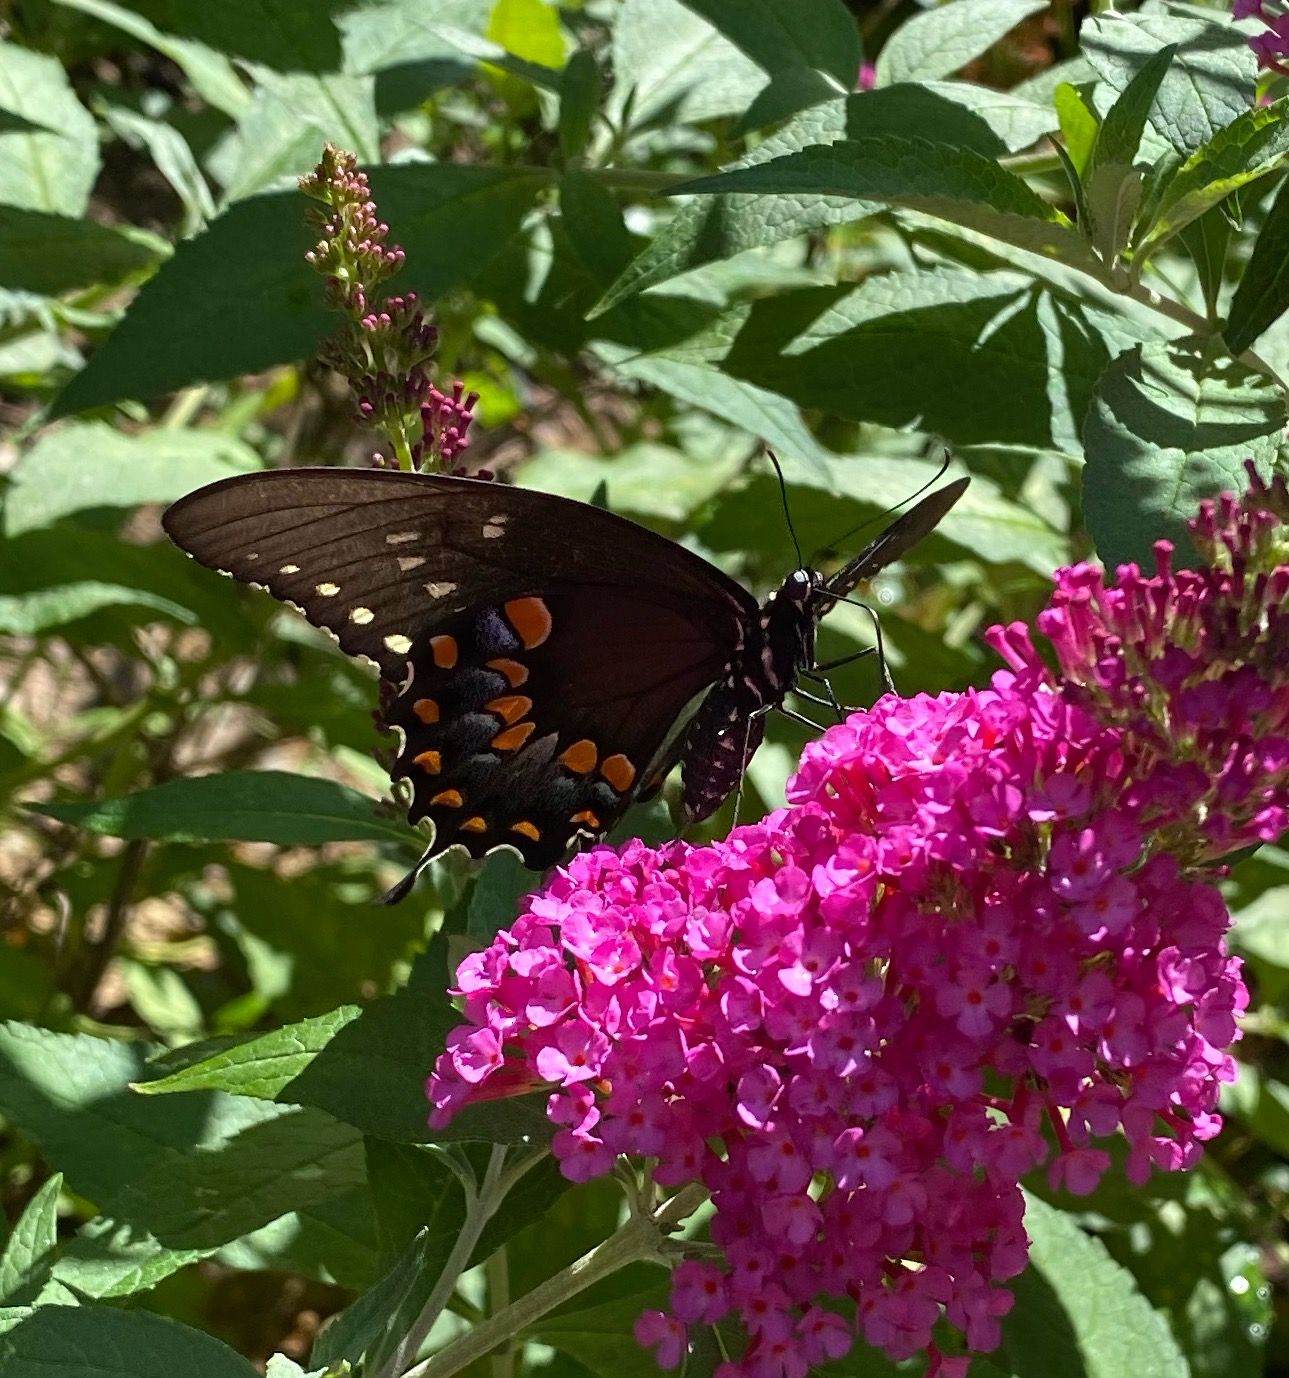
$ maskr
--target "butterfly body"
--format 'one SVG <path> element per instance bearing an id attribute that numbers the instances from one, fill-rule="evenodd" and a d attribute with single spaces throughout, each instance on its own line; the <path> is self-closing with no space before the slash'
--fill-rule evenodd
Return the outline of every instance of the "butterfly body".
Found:
<path id="1" fill-rule="evenodd" d="M 546 869 L 578 841 L 608 832 L 632 802 L 654 792 L 676 760 L 684 760 L 686 814 L 706 818 L 737 784 L 764 731 L 764 719 L 813 663 L 816 623 L 838 595 L 899 555 L 934 525 L 965 488 L 965 479 L 925 498 L 834 577 L 798 569 L 765 605 L 710 563 L 682 546 L 616 515 L 555 495 L 454 476 L 376 470 L 296 469 L 237 476 L 205 487 L 173 504 L 162 520 L 173 540 L 200 561 L 297 605 L 311 622 L 333 633 L 344 651 L 374 660 L 382 676 L 382 718 L 400 736 L 391 774 L 410 794 L 409 819 L 433 821 L 435 838 L 410 875 L 386 899 L 401 899 L 429 858 L 458 843 L 476 857 L 507 844 L 533 869 Z"/>
<path id="2" fill-rule="evenodd" d="M 794 571 L 760 609 L 759 617 L 731 659 L 726 677 L 714 686 L 695 715 L 685 740 L 682 809 L 687 822 L 697 822 L 709 817 L 736 788 L 764 736 L 766 714 L 781 706 L 802 673 L 814 665 L 817 624 L 823 609 L 819 605 L 825 582 L 820 572 L 804 568 Z"/>

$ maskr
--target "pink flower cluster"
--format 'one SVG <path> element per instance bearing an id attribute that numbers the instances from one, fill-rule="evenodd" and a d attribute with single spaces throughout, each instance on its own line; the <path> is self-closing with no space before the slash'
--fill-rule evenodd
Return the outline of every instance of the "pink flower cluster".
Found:
<path id="1" fill-rule="evenodd" d="M 1220 1122 L 1215 1110 L 1247 994 L 1223 939 L 1229 916 L 1204 866 L 1248 841 L 1274 834 L 1289 816 L 1289 650 L 1278 605 L 1289 589 L 1281 552 L 1289 493 L 1256 484 L 1246 503 L 1208 503 L 1192 530 L 1207 567 L 1173 572 L 1165 544 L 1154 579 L 1125 566 L 1113 586 L 1088 566 L 1062 572 L 1040 628 L 1056 648 L 1062 675 L 1048 671 L 1021 625 L 992 633 L 1012 665 L 982 691 L 882 701 L 807 746 L 785 809 L 713 846 L 601 847 L 571 860 L 488 947 L 462 962 L 456 984 L 465 1015 L 427 1084 L 437 1127 L 466 1102 L 547 1086 L 560 1167 L 574 1181 L 607 1173 L 620 1153 L 649 1161 L 657 1184 L 704 1183 L 717 1209 L 709 1231 L 720 1258 L 691 1258 L 675 1269 L 669 1313 L 646 1314 L 636 1332 L 667 1368 L 682 1361 L 692 1328 L 737 1315 L 748 1343 L 720 1378 L 802 1378 L 810 1366 L 843 1356 L 859 1336 L 897 1360 L 925 1351 L 931 1376 L 962 1378 L 969 1359 L 941 1352 L 932 1330 L 943 1318 L 974 1352 L 995 1348 L 1011 1298 L 1004 1286 L 1027 1262 L 1020 1179 L 1044 1164 L 1051 1185 L 1086 1194 L 1109 1168 L 1108 1139 L 1124 1138 L 1130 1179 L 1192 1166 Z"/>
<path id="2" fill-rule="evenodd" d="M 1289 60 L 1289 16 L 1282 11 L 1279 5 L 1267 3 L 1267 0 L 1233 0 L 1233 14 L 1235 19 L 1258 18 L 1268 26 L 1265 31 L 1252 37 L 1249 41 L 1263 68 L 1289 74 L 1285 65 Z"/>

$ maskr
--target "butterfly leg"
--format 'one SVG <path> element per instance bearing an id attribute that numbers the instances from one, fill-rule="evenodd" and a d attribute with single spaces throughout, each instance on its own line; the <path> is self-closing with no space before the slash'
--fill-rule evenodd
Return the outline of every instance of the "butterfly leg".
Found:
<path id="1" fill-rule="evenodd" d="M 808 671 L 802 671 L 803 677 L 814 679 L 822 679 L 825 672 L 841 668 L 874 653 L 874 648 L 863 648 L 865 649 L 825 662 L 816 663 Z"/>
<path id="2" fill-rule="evenodd" d="M 734 800 L 733 817 L 731 827 L 733 828 L 738 826 L 744 789 L 745 771 L 739 774 Z M 751 740 L 752 724 L 759 713 L 748 716 L 745 726 L 745 736 L 743 746 L 742 758 L 746 763 L 748 756 L 748 748 Z"/>
<path id="3" fill-rule="evenodd" d="M 792 692 L 800 695 L 809 701 L 826 707 L 830 707 L 836 715 L 839 722 L 844 721 L 847 713 L 854 710 L 843 708 L 830 681 L 825 675 L 803 671 L 803 677 L 808 676 L 812 681 L 821 685 L 825 689 L 826 699 L 801 690 L 799 686 Z"/>
<path id="4" fill-rule="evenodd" d="M 806 727 L 817 733 L 827 730 L 824 726 L 819 724 L 799 713 L 781 704 L 774 706 L 779 713 L 790 720 Z"/>
<path id="5" fill-rule="evenodd" d="M 792 694 L 818 706 L 837 708 L 836 696 L 831 694 L 826 699 L 803 689 L 798 685 L 791 690 Z M 822 676 L 815 677 L 819 683 L 826 686 L 830 691 L 831 687 Z"/>

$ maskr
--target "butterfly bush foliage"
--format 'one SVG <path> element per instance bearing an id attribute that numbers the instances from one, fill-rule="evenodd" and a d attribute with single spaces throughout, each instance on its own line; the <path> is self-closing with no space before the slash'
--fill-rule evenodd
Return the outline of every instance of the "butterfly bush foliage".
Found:
<path id="1" fill-rule="evenodd" d="M 946 1357 L 933 1335 L 942 1314 L 970 1352 L 995 1350 L 1027 1252 L 1021 1178 L 1044 1167 L 1050 1187 L 1088 1195 L 1111 1169 L 1113 1136 L 1124 1136 L 1128 1181 L 1193 1168 L 1221 1123 L 1217 1104 L 1249 995 L 1225 940 L 1230 918 L 1217 885 L 1224 857 L 1280 835 L 1289 822 L 1289 490 L 1251 474 L 1248 494 L 1207 502 L 1189 528 L 1203 563 L 1174 570 L 1171 544 L 1159 542 L 1153 577 L 1127 564 L 1111 579 L 1088 563 L 1060 571 L 1037 627 L 1054 669 L 1023 622 L 993 628 L 987 637 L 1008 663 L 984 690 L 883 699 L 807 745 L 784 808 L 712 845 L 599 847 L 564 866 L 487 948 L 461 962 L 454 988 L 465 1014 L 427 1084 L 437 1127 L 476 1100 L 544 1087 L 561 1171 L 575 1182 L 610 1172 L 619 1154 L 641 1159 L 663 1187 L 702 1182 L 717 1209 L 709 1233 L 720 1254 L 679 1263 L 667 1311 L 644 1314 L 636 1331 L 666 1369 L 682 1362 L 691 1329 L 737 1317 L 748 1342 L 720 1378 L 795 1378 L 848 1352 L 856 1333 L 898 1361 L 925 1350 L 929 1375 L 965 1374 L 967 1357 Z"/>
<path id="2" fill-rule="evenodd" d="M 1289 295 L 1289 13 L 1279 0 L 760 0 L 173 0 L 8 6 L 0 45 L 0 1124 L 0 1376 L 90 1378 L 106 1363 L 215 1378 L 446 1378 L 455 1373 L 786 1375 L 1048 1378 L 1054 1372 L 1255 1378 L 1285 1353 L 1286 926 L 1284 632 Z M 475 868 L 450 851 L 397 909 L 371 903 L 424 844 L 385 799 L 373 678 L 261 594 L 215 578 L 160 539 L 158 509 L 219 478 L 316 464 L 467 473 L 606 505 L 696 549 L 758 594 L 781 585 L 794 560 L 764 445 L 779 453 L 799 544 L 841 565 L 877 514 L 930 481 L 946 448 L 972 485 L 931 539 L 857 595 L 877 608 L 899 691 L 808 742 L 801 723 L 768 714 L 736 831 L 730 809 L 676 843 L 676 778 L 603 846 L 540 881 L 503 850 Z M 839 607 L 821 625 L 821 659 L 869 646 L 871 623 Z M 880 682 L 870 657 L 835 672 L 839 702 L 870 704 Z M 580 673 L 608 673 L 589 638 Z"/>

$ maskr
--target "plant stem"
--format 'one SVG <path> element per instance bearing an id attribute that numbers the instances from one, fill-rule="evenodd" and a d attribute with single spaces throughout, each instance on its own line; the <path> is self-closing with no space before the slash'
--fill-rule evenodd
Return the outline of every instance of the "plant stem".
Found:
<path id="1" fill-rule="evenodd" d="M 670 1199 L 652 1216 L 634 1216 L 602 1244 L 432 1356 L 406 1371 L 400 1378 L 449 1378 L 504 1342 L 516 1336 L 547 1313 L 595 1283 L 634 1262 L 663 1259 L 662 1238 L 696 1209 L 708 1194 L 704 1188 L 694 1183 Z"/>
<path id="2" fill-rule="evenodd" d="M 506 1193 L 500 1185 L 506 1156 L 506 1147 L 494 1144 L 482 1183 L 476 1192 L 466 1191 L 466 1216 L 461 1230 L 422 1311 L 374 1378 L 396 1378 L 415 1357 L 450 1299 L 462 1274 L 466 1269 L 483 1230 Z"/>
<path id="3" fill-rule="evenodd" d="M 488 1309 L 491 1314 L 502 1313 L 510 1304 L 509 1270 L 506 1245 L 501 1245 L 486 1262 Z M 491 1359 L 492 1378 L 514 1378 L 514 1345 L 508 1342 L 499 1347 Z"/>

